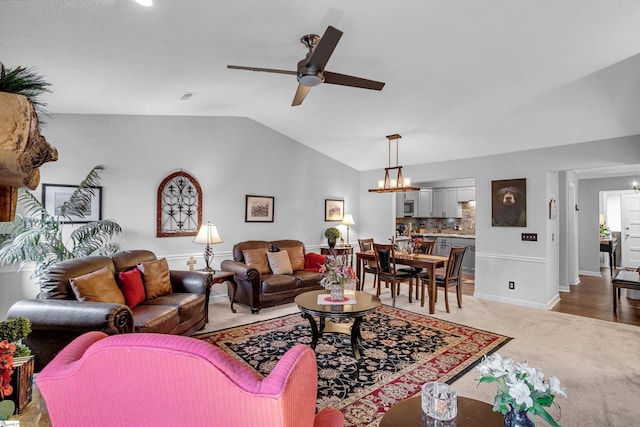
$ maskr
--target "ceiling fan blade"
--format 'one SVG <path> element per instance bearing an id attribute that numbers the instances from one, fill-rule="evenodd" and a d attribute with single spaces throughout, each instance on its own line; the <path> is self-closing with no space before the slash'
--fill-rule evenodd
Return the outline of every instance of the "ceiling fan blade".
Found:
<path id="1" fill-rule="evenodd" d="M 245 70 L 259 72 L 265 72 L 285 74 L 293 75 L 297 75 L 297 71 L 282 70 L 276 69 L 263 68 L 253 67 L 242 66 L 232 65 L 227 65 L 227 68 L 232 69 Z"/>
<path id="2" fill-rule="evenodd" d="M 361 88 L 375 90 L 381 90 L 385 85 L 385 83 L 348 75 L 325 71 L 324 76 L 325 78 L 324 83 L 356 87 Z"/>
<path id="3" fill-rule="evenodd" d="M 329 25 L 327 29 L 316 46 L 308 62 L 313 64 L 321 70 L 323 70 L 339 41 L 343 33 L 343 32 Z"/>
<path id="4" fill-rule="evenodd" d="M 292 104 L 292 106 L 297 106 L 301 104 L 310 90 L 312 88 L 301 84 L 299 84 L 295 95 Z"/>

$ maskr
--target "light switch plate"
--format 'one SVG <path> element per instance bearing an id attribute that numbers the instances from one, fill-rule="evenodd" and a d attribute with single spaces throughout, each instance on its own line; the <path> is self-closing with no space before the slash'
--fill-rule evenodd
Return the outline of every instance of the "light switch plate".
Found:
<path id="1" fill-rule="evenodd" d="M 521 240 L 524 241 L 537 241 L 537 237 L 538 237 L 537 233 L 522 233 L 521 236 Z"/>

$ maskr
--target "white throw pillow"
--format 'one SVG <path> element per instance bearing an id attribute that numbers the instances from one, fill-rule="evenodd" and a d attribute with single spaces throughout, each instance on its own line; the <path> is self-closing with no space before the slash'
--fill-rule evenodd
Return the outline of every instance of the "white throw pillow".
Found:
<path id="1" fill-rule="evenodd" d="M 293 272 L 292 266 L 287 252 L 286 250 L 282 250 L 277 252 L 267 252 L 267 254 L 269 265 L 273 274 L 292 274 Z"/>

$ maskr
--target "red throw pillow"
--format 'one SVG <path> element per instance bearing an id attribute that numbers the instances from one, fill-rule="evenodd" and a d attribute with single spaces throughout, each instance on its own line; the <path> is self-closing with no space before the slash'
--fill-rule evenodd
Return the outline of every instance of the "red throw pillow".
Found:
<path id="1" fill-rule="evenodd" d="M 324 265 L 326 256 L 311 252 L 305 254 L 305 266 L 304 271 L 311 271 L 318 272 L 321 266 Z"/>
<path id="2" fill-rule="evenodd" d="M 121 290 L 124 296 L 126 305 L 133 308 L 141 303 L 145 300 L 145 290 L 140 271 L 136 268 L 135 268 L 128 271 L 119 273 L 119 281 L 121 286 Z"/>

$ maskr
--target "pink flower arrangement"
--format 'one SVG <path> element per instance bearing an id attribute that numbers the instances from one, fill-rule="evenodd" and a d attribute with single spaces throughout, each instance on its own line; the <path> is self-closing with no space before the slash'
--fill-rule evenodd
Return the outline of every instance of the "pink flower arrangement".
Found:
<path id="1" fill-rule="evenodd" d="M 332 284 L 338 284 L 344 286 L 345 283 L 350 280 L 354 280 L 356 276 L 351 266 L 345 264 L 343 257 L 333 255 L 326 258 L 325 263 L 319 270 L 324 276 L 319 283 L 327 290 Z"/>
<path id="2" fill-rule="evenodd" d="M 0 343 L 0 400 L 1 400 L 13 393 L 13 387 L 10 385 L 11 377 L 13 370 L 13 355 L 16 349 L 16 345 L 5 340 Z"/>

